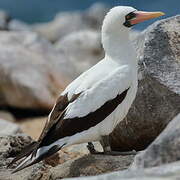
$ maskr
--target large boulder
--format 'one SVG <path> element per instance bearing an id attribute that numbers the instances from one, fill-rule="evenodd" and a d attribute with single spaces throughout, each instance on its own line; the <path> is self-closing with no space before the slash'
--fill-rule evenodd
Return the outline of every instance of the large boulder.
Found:
<path id="1" fill-rule="evenodd" d="M 32 30 L 31 26 L 22 21 L 16 19 L 12 19 L 8 24 L 8 30 L 11 31 L 32 31 Z"/>
<path id="2" fill-rule="evenodd" d="M 127 169 L 133 160 L 133 155 L 125 156 L 114 156 L 102 155 L 104 156 L 98 155 L 85 155 L 80 158 L 76 158 L 68 161 L 55 167 L 50 169 L 52 179 L 58 179 L 62 178 L 73 177 L 88 176 L 97 175 L 114 171 L 122 170 Z"/>
<path id="3" fill-rule="evenodd" d="M 84 24 L 82 22 L 81 18 L 81 14 L 78 12 L 64 12 L 57 14 L 53 21 L 45 23 L 41 23 L 33 25 L 33 30 L 35 31 L 47 39 L 52 42 L 54 42 L 66 35 L 74 31 L 77 31 L 84 28 Z"/>
<path id="4" fill-rule="evenodd" d="M 101 26 L 104 17 L 108 9 L 105 5 L 100 3 L 96 3 L 91 7 L 87 10 L 82 12 L 62 12 L 56 15 L 56 16 L 53 21 L 47 23 L 43 23 L 37 24 L 33 26 L 33 30 L 37 32 L 49 40 L 53 42 L 54 42 L 60 39 L 66 35 L 71 33 L 72 32 L 76 32 L 84 29 L 88 29 L 99 30 Z"/>
<path id="5" fill-rule="evenodd" d="M 25 134 L 27 134 L 33 138 L 34 139 L 38 139 L 40 135 L 40 134 L 42 131 L 47 119 L 47 117 L 41 117 L 37 116 L 39 117 L 33 117 L 23 118 L 19 121 L 18 122 L 18 123 Z"/>
<path id="6" fill-rule="evenodd" d="M 90 176 L 97 175 L 114 171 L 123 170 L 128 168 L 133 161 L 134 157 L 134 155 L 121 156 L 98 155 L 91 155 L 87 149 L 87 143 L 83 143 L 85 144 L 74 145 L 66 148 L 63 148 L 59 153 L 59 164 L 58 164 L 54 167 L 50 169 L 51 178 L 54 179 L 58 179 L 71 177 Z M 102 151 L 102 148 L 99 142 L 93 142 L 94 145 L 96 150 L 101 151 Z"/>
<path id="7" fill-rule="evenodd" d="M 77 75 L 72 64 L 66 60 L 66 57 L 59 53 L 48 41 L 41 38 L 36 34 L 31 32 L 10 32 L 4 31 L 0 33 L 0 98 L 0 106 L 7 106 L 26 109 L 42 109 L 47 110 L 51 109 L 57 96 L 71 80 L 73 76 Z"/>
<path id="8" fill-rule="evenodd" d="M 11 19 L 12 18 L 8 15 L 10 14 L 6 14 L 8 13 L 2 10 L 0 10 L 0 30 L 7 30 L 8 28 L 8 24 Z"/>
<path id="9" fill-rule="evenodd" d="M 58 41 L 55 45 L 57 49 L 60 53 L 63 53 L 74 66 L 77 69 L 75 70 L 79 73 L 77 75 L 83 72 L 95 64 L 101 59 L 102 59 L 104 55 L 100 39 L 100 33 L 97 31 L 88 30 L 84 30 L 84 31 L 75 32 L 68 35 Z"/>
<path id="10" fill-rule="evenodd" d="M 132 166 L 132 168 L 138 169 L 139 168 L 144 168 L 156 166 L 160 166 L 160 165 L 169 163 L 177 161 L 180 159 L 180 150 L 179 152 L 180 146 L 180 114 L 174 118 L 168 125 L 165 129 L 148 148 L 144 151 L 138 154 L 135 158 L 135 160 Z"/>
<path id="11" fill-rule="evenodd" d="M 0 30 L 15 31 L 32 31 L 31 26 L 20 20 L 14 19 L 12 19 L 10 15 L 5 11 L 4 10 L 0 10 Z"/>
<path id="12" fill-rule="evenodd" d="M 67 180 L 176 180 L 180 178 L 180 162 L 178 161 L 179 162 L 171 163 L 166 165 L 160 166 L 153 168 L 142 169 L 138 169 L 134 171 L 127 170 L 110 173 L 107 173 L 102 175 L 90 177 L 70 178 Z"/>
<path id="13" fill-rule="evenodd" d="M 124 150 L 130 150 L 132 149 L 141 150 L 147 147 L 162 131 L 171 120 L 180 112 L 180 108 L 179 104 L 180 100 L 180 53 L 180 16 L 176 16 L 156 22 L 139 35 L 134 42 L 137 50 L 139 61 L 139 85 L 136 98 L 127 116 L 117 127 L 111 135 L 111 141 L 113 149 Z"/>
<path id="14" fill-rule="evenodd" d="M 102 22 L 105 16 L 109 10 L 109 6 L 108 8 L 107 4 L 103 4 L 103 3 L 98 2 L 93 4 L 91 4 L 93 5 L 89 7 L 86 11 L 82 13 L 82 17 L 84 22 L 87 23 L 87 26 L 93 29 L 97 30 L 101 30 L 101 28 Z"/>
<path id="15" fill-rule="evenodd" d="M 20 128 L 17 124 L 10 122 L 7 121 L 0 118 L 0 136 L 5 135 L 11 135 L 16 134 L 20 132 L 21 132 Z"/>
<path id="16" fill-rule="evenodd" d="M 14 115 L 9 112 L 5 110 L 0 110 L 0 119 L 3 119 L 8 121 L 13 122 L 16 120 L 14 116 Z"/>

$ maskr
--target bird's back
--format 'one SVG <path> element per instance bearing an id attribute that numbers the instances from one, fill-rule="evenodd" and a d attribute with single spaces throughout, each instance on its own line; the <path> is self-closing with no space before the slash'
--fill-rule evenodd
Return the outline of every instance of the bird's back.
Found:
<path id="1" fill-rule="evenodd" d="M 62 93 L 62 95 L 68 93 L 68 97 L 70 100 L 73 94 L 77 94 L 86 90 L 90 88 L 95 84 L 102 80 L 104 78 L 110 73 L 114 70 L 120 66 L 114 61 L 107 59 L 103 59 L 100 61 L 95 65 L 88 70 L 83 73 L 71 83 L 70 83 Z"/>

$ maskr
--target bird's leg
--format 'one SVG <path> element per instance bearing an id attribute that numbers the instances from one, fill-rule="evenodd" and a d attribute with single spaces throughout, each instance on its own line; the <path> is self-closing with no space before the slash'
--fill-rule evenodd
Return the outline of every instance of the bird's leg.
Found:
<path id="1" fill-rule="evenodd" d="M 92 142 L 88 142 L 88 143 L 87 147 L 91 155 L 92 154 L 97 154 L 99 152 L 96 151 Z"/>
<path id="2" fill-rule="evenodd" d="M 87 149 L 88 147 L 89 152 L 92 154 L 99 154 L 103 155 L 107 153 L 105 152 L 111 152 L 111 150 L 109 142 L 109 137 L 107 136 L 103 136 L 100 141 L 101 144 L 103 148 L 103 152 L 100 152 L 96 151 L 92 142 L 88 142 Z"/>
<path id="3" fill-rule="evenodd" d="M 112 151 L 110 145 L 109 136 L 102 136 L 100 142 L 102 146 L 104 151 L 103 154 L 108 155 L 135 155 L 136 153 L 136 151 L 135 150 L 131 151 L 122 152 L 118 151 Z"/>
<path id="4" fill-rule="evenodd" d="M 92 142 L 88 142 L 88 143 L 87 147 L 91 155 L 92 154 L 104 154 L 104 152 L 102 152 L 96 151 Z"/>
<path id="5" fill-rule="evenodd" d="M 138 153 L 135 150 L 131 151 L 127 151 L 123 152 L 119 151 L 112 151 L 110 145 L 109 136 L 102 136 L 100 142 L 100 143 L 103 148 L 103 152 L 100 152 L 96 151 L 92 142 L 88 142 L 88 143 L 87 147 L 89 151 L 91 154 L 106 155 L 114 155 L 112 156 L 119 155 L 134 155 Z"/>
<path id="6" fill-rule="evenodd" d="M 103 148 L 104 154 L 109 153 L 107 152 L 111 152 L 110 141 L 109 140 L 109 136 L 108 135 L 106 136 L 101 136 L 101 138 L 100 143 Z"/>

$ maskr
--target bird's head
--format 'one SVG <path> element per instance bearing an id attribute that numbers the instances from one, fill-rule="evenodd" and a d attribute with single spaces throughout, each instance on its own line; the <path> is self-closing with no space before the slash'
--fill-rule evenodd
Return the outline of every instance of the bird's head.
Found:
<path id="1" fill-rule="evenodd" d="M 134 25 L 144 21 L 164 15 L 164 13 L 162 12 L 151 12 L 139 11 L 132 7 L 126 6 L 116 6 L 109 11 L 105 17 L 102 28 L 102 31 L 106 33 L 107 32 L 114 33 L 112 32 L 117 32 L 118 30 L 125 31 Z"/>
<path id="2" fill-rule="evenodd" d="M 119 59 L 119 56 L 124 57 L 125 60 L 125 57 L 129 56 L 127 49 L 131 49 L 132 51 L 131 45 L 129 42 L 129 29 L 134 25 L 144 21 L 150 19 L 164 15 L 164 13 L 160 12 L 149 12 L 139 11 L 132 7 L 126 6 L 117 6 L 113 8 L 107 13 L 107 14 L 104 19 L 102 27 L 102 34 L 101 41 L 102 39 L 102 44 L 106 53 L 106 55 Z"/>

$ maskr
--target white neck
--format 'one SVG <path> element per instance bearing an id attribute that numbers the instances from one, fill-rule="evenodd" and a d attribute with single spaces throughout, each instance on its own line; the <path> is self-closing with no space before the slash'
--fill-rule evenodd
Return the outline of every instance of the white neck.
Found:
<path id="1" fill-rule="evenodd" d="M 106 54 L 105 56 L 113 60 L 114 60 L 120 64 L 131 64 L 136 67 L 137 67 L 137 60 L 135 51 L 131 42 L 129 38 L 129 29 L 122 29 L 118 31 L 116 30 L 109 32 L 104 31 L 102 27 L 102 43 Z"/>

